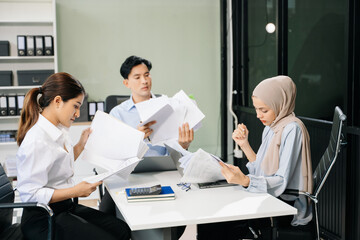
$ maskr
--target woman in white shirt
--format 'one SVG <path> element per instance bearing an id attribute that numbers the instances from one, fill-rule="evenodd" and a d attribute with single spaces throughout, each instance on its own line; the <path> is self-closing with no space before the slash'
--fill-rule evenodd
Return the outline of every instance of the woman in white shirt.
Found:
<path id="1" fill-rule="evenodd" d="M 288 76 L 278 76 L 272 78 L 266 79 L 259 83 L 253 91 L 252 100 L 256 111 L 257 117 L 265 126 L 262 136 L 262 143 L 257 153 L 254 152 L 248 141 L 248 137 L 249 131 L 244 124 L 239 124 L 233 133 L 232 138 L 240 147 L 249 161 L 246 165 L 249 171 L 248 175 L 243 174 L 239 167 L 221 163 L 222 167 L 222 173 L 228 182 L 241 185 L 251 192 L 267 192 L 274 196 L 281 198 L 298 209 L 298 215 L 280 218 L 280 225 L 287 227 L 296 227 L 313 234 L 314 228 L 314 224 L 308 224 L 312 219 L 312 209 L 310 203 L 305 196 L 296 197 L 283 194 L 286 189 L 302 190 L 311 193 L 313 185 L 309 135 L 305 126 L 294 114 L 296 93 L 296 87 L 293 81 Z M 247 238 L 253 234 L 249 232 L 249 227 L 253 229 L 270 225 L 270 220 L 267 218 L 254 221 L 238 221 L 222 223 L 201 225 L 198 226 L 198 239 L 232 239 Z M 258 231 L 257 235 L 261 235 Z"/>
<path id="2" fill-rule="evenodd" d="M 31 89 L 26 95 L 19 125 L 17 142 L 20 147 L 17 153 L 18 189 L 22 202 L 37 202 L 48 204 L 54 212 L 53 223 L 53 232 L 56 239 L 130 239 L 130 230 L 126 223 L 114 217 L 93 209 L 78 204 L 73 198 L 89 196 L 101 182 L 93 183 L 81 182 L 75 186 L 73 178 L 74 173 L 73 164 L 82 151 L 90 133 L 90 129 L 84 130 L 78 143 L 72 147 L 67 130 L 75 119 L 80 116 L 80 107 L 83 102 L 85 91 L 81 83 L 66 73 L 57 73 L 50 76 L 41 87 Z M 24 209 L 22 217 L 22 231 L 27 239 L 46 239 L 48 230 L 48 220 L 47 215 L 42 209 Z"/>

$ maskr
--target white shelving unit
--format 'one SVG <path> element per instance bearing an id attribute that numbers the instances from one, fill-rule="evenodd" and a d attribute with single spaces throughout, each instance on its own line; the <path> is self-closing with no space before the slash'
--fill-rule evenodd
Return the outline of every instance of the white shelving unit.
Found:
<path id="1" fill-rule="evenodd" d="M 10 56 L 0 56 L 0 71 L 7 71 L 11 70 L 13 73 L 13 86 L 0 87 L 0 95 L 14 95 L 25 94 L 29 89 L 40 86 L 18 86 L 17 70 L 30 70 L 53 69 L 56 73 L 58 70 L 57 55 L 56 6 L 55 0 L 0 0 L 0 40 L 6 40 L 10 42 Z M 17 35 L 53 35 L 54 56 L 29 56 L 19 57 L 17 51 Z M 0 163 L 4 162 L 8 155 L 16 155 L 17 146 L 15 142 L 0 142 Z M 8 116 L 4 117 L 0 117 L 0 131 L 11 130 L 16 130 L 18 126 L 19 116 Z"/>

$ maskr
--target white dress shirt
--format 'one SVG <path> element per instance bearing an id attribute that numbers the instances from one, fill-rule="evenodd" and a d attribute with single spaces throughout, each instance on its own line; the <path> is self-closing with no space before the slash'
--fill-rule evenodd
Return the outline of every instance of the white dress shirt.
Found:
<path id="1" fill-rule="evenodd" d="M 51 199 L 55 189 L 62 189 L 75 186 L 72 178 L 74 174 L 73 166 L 74 164 L 74 156 L 73 147 L 71 143 L 66 129 L 61 127 L 57 127 L 40 114 L 37 123 L 27 132 L 23 141 L 20 146 L 16 156 L 17 160 L 17 164 L 18 180 L 17 187 L 20 194 L 20 197 L 23 202 L 36 202 L 48 204 Z"/>

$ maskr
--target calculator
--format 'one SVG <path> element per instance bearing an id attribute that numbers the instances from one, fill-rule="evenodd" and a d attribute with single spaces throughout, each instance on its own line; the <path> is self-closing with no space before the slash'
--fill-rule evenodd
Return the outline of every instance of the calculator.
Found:
<path id="1" fill-rule="evenodd" d="M 135 188 L 131 188 L 129 191 L 129 195 L 131 196 L 148 195 L 155 195 L 160 194 L 162 189 L 160 184 L 151 187 Z"/>

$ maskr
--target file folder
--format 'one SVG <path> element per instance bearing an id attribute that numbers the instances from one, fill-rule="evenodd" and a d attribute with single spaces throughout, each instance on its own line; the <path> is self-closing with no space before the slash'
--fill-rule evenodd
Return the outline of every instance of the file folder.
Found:
<path id="1" fill-rule="evenodd" d="M 21 115 L 21 113 L 23 106 L 25 96 L 23 95 L 18 95 L 17 98 L 17 115 Z"/>
<path id="2" fill-rule="evenodd" d="M 18 52 L 18 56 L 26 56 L 26 37 L 24 36 L 19 35 L 18 37 L 17 35 L 17 42 Z"/>
<path id="3" fill-rule="evenodd" d="M 52 36 L 44 36 L 44 41 L 45 55 L 48 56 L 52 56 L 54 55 L 53 38 Z"/>
<path id="4" fill-rule="evenodd" d="M 35 36 L 35 42 L 36 56 L 40 56 L 44 55 L 44 37 L 42 36 Z"/>
<path id="5" fill-rule="evenodd" d="M 26 40 L 27 54 L 25 55 L 30 56 L 34 56 L 35 54 L 35 45 L 34 36 L 26 36 Z"/>
<path id="6" fill-rule="evenodd" d="M 0 99 L 0 116 L 7 116 L 8 114 L 7 99 L 7 97 L 5 96 L 1 96 Z"/>
<path id="7" fill-rule="evenodd" d="M 97 110 L 104 111 L 104 105 L 105 105 L 104 101 L 99 101 L 101 102 L 97 102 Z"/>
<path id="8" fill-rule="evenodd" d="M 95 102 L 88 102 L 89 110 L 88 120 L 91 121 L 92 121 L 94 117 L 97 110 L 97 103 Z"/>
<path id="9" fill-rule="evenodd" d="M 8 115 L 11 116 L 15 116 L 17 114 L 16 105 L 17 105 L 16 102 L 16 96 L 7 96 L 8 108 Z"/>

